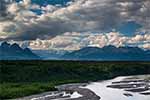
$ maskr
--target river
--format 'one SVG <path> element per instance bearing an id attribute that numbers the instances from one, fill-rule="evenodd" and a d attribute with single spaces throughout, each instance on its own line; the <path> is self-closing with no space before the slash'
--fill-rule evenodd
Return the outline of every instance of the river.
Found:
<path id="1" fill-rule="evenodd" d="M 97 95 L 101 97 L 101 100 L 150 100 L 150 81 L 149 79 L 150 75 L 143 75 L 141 76 L 134 76 L 118 77 L 114 79 L 105 81 L 97 82 L 92 83 L 88 85 L 85 87 L 83 88 L 86 88 L 92 91 Z M 148 86 L 148 89 L 145 89 L 146 85 Z M 144 82 L 146 81 L 147 83 Z M 142 94 L 140 93 L 144 93 Z M 145 96 L 144 94 L 145 93 Z"/>
<path id="2" fill-rule="evenodd" d="M 58 88 L 58 91 L 52 92 L 48 92 L 40 94 L 22 98 L 15 100 L 150 100 L 150 75 L 140 75 L 136 76 L 122 76 L 109 80 L 101 81 L 97 82 L 72 84 L 67 84 L 58 86 L 55 88 Z"/>

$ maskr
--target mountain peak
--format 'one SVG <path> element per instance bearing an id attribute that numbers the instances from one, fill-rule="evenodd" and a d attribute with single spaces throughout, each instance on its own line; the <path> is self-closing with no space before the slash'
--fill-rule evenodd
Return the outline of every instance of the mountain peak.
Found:
<path id="1" fill-rule="evenodd" d="M 15 43 L 11 45 L 10 48 L 11 49 L 18 51 L 21 51 L 23 49 L 16 43 Z"/>
<path id="2" fill-rule="evenodd" d="M 6 42 L 2 42 L 1 47 L 4 48 L 9 48 L 10 44 Z"/>
<path id="3" fill-rule="evenodd" d="M 109 45 L 111 46 L 106 46 L 102 48 L 92 47 L 89 48 L 87 47 L 81 49 L 73 52 L 71 53 L 66 54 L 61 58 L 65 59 L 80 60 L 91 60 L 110 61 L 114 60 L 117 61 L 133 61 L 137 60 L 144 61 L 150 61 L 150 53 L 148 51 L 144 51 L 144 50 L 137 47 L 118 47 L 118 48 L 114 46 L 113 46 Z"/>
<path id="4" fill-rule="evenodd" d="M 16 43 L 15 43 L 11 45 L 9 43 L 5 42 L 3 42 L 0 47 L 1 48 L 0 51 L 0 60 L 33 60 L 40 59 L 40 57 L 39 57 L 35 54 L 28 48 L 23 49 Z"/>

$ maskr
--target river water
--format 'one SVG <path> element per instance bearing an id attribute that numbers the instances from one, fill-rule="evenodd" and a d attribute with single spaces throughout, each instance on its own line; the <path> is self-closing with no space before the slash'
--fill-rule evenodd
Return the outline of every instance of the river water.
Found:
<path id="1" fill-rule="evenodd" d="M 150 76 L 150 75 L 142 75 L 140 76 L 134 76 L 118 77 L 114 79 L 105 81 L 98 82 L 94 82 L 84 87 L 81 88 L 86 88 L 91 90 L 92 91 L 102 99 L 99 100 L 150 100 L 150 95 L 143 95 L 139 93 L 150 93 L 150 88 L 146 90 L 141 90 L 138 88 L 144 88 L 144 85 L 138 86 L 140 87 L 132 88 L 135 89 L 140 90 L 140 92 L 138 91 L 130 92 L 132 91 L 126 91 L 126 90 L 130 89 L 126 87 L 124 88 L 110 88 L 107 86 L 112 85 L 113 82 L 118 82 L 117 85 L 120 84 L 118 85 L 126 84 L 127 87 L 127 84 L 141 84 L 144 82 L 141 80 L 145 79 L 143 80 L 149 80 Z M 150 86 L 150 82 L 150 81 L 147 81 L 147 85 Z M 124 81 L 122 84 L 121 81 Z M 136 79 L 136 83 L 135 81 Z"/>
<path id="2" fill-rule="evenodd" d="M 36 95 L 34 95 L 18 99 L 15 100 L 150 100 L 150 75 L 140 75 L 138 76 L 125 76 L 119 77 L 109 80 L 102 81 L 89 83 L 90 84 L 84 83 L 72 84 L 68 84 L 62 85 L 57 87 L 59 91 L 53 92 L 49 92 Z"/>

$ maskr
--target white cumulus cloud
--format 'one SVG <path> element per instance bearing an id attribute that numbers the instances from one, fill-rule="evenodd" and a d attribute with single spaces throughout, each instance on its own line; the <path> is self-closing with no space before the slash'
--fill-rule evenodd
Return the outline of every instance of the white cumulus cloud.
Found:
<path id="1" fill-rule="evenodd" d="M 2 21 L 1 19 L 0 24 L 5 24 L 0 27 L 0 35 L 1 37 L 1 33 L 13 33 L 11 34 L 7 34 L 7 39 L 12 40 L 34 40 L 38 38 L 43 39 L 51 38 L 64 33 L 69 32 L 83 32 L 81 33 L 88 32 L 102 32 L 111 31 L 111 30 L 116 28 L 121 25 L 125 22 L 132 21 L 134 21 L 143 26 L 138 30 L 136 31 L 141 32 L 142 32 L 146 34 L 150 34 L 150 13 L 149 15 L 150 9 L 150 5 L 149 7 L 150 1 L 148 0 L 76 0 L 73 2 L 64 7 L 60 7 L 51 5 L 47 5 L 46 7 L 39 7 L 38 5 L 32 4 L 31 5 L 31 0 L 24 0 L 18 3 L 16 2 L 9 4 L 10 5 L 4 7 L 6 13 L 2 12 L 1 15 L 6 15 L 10 17 Z M 31 11 L 31 9 L 35 9 L 34 10 L 38 9 L 42 11 L 42 15 L 37 15 L 36 13 Z M 5 25 L 7 21 L 11 24 L 9 24 Z M 114 42 L 116 40 L 114 39 L 110 41 Z M 121 41 L 120 43 L 117 45 L 121 45 Z M 5 0 L 0 1 L 1 2 Z"/>

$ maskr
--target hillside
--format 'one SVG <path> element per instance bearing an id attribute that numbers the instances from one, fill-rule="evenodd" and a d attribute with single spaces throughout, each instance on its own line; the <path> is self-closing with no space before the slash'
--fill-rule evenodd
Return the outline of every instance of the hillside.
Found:
<path id="1" fill-rule="evenodd" d="M 12 45 L 6 42 L 3 42 L 0 47 L 0 60 L 35 60 L 36 59 L 37 60 L 41 58 L 35 54 L 28 48 L 23 49 L 17 44 L 16 43 L 12 44 Z"/>
<path id="2" fill-rule="evenodd" d="M 118 48 L 114 46 L 106 46 L 102 48 L 94 47 L 86 47 L 79 50 L 75 51 L 71 53 L 68 53 L 61 57 L 64 59 L 70 60 L 68 59 L 77 60 L 94 60 L 105 61 L 103 60 L 110 61 L 150 61 L 150 55 L 149 50 L 146 51 L 137 47 L 120 47 Z"/>
<path id="3" fill-rule="evenodd" d="M 1 67 L 0 76 L 0 87 L 2 87 L 0 90 L 0 98 L 5 99 L 15 98 L 24 96 L 34 94 L 40 93 L 46 91 L 51 91 L 56 90 L 55 86 L 62 84 L 72 83 L 79 82 L 77 83 L 84 82 L 95 81 L 99 80 L 110 79 L 116 77 L 116 76 L 133 75 L 149 74 L 150 72 L 150 63 L 148 62 L 91 62 L 64 61 L 0 61 L 0 69 Z"/>

